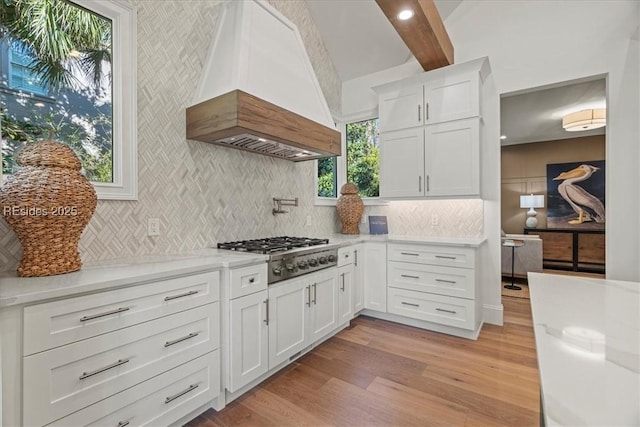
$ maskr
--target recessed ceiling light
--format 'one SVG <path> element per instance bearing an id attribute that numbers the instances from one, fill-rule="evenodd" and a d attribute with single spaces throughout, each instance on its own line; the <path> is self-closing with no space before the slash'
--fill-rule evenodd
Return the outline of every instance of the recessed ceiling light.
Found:
<path id="1" fill-rule="evenodd" d="M 500 139 L 503 140 L 507 139 L 507 136 L 506 135 L 502 135 L 501 134 Z"/>
<path id="2" fill-rule="evenodd" d="M 414 14 L 413 10 L 409 9 L 405 9 L 405 10 L 400 11 L 397 16 L 398 19 L 403 20 L 407 20 L 413 17 L 415 15 Z"/>

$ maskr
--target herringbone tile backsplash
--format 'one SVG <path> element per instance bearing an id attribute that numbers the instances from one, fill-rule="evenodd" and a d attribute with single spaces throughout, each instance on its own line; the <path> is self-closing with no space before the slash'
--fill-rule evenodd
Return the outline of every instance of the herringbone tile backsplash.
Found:
<path id="1" fill-rule="evenodd" d="M 334 207 L 314 207 L 314 162 L 295 163 L 185 139 L 185 110 L 191 103 L 221 6 L 219 1 L 149 1 L 136 1 L 138 12 L 138 133 L 139 201 L 99 201 L 96 212 L 80 241 L 80 251 L 84 261 L 124 258 L 141 255 L 172 253 L 209 246 L 222 241 L 278 235 L 304 235 L 327 236 L 339 230 L 340 226 Z M 482 234 L 482 206 L 481 201 L 395 202 L 387 206 L 366 208 L 365 214 L 389 215 L 390 232 L 400 234 L 454 236 L 477 236 Z M 273 5 L 298 25 L 323 91 L 333 112 L 340 112 L 341 84 L 304 1 L 270 0 Z M 21 256 L 20 242 L 4 221 L 0 219 L 0 270 L 14 269 Z M 271 213 L 273 197 L 300 198 L 300 206 L 287 208 L 291 213 L 275 216 Z M 147 237 L 147 218 L 161 218 L 161 236 Z M 436 227 L 430 225 L 432 212 L 439 212 L 440 224 Z M 304 226 L 308 215 L 312 216 L 312 227 Z"/>

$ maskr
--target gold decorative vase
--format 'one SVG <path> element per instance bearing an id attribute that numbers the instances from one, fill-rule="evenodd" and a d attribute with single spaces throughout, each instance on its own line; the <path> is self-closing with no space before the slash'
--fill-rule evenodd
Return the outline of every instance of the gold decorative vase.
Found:
<path id="1" fill-rule="evenodd" d="M 56 275 L 80 270 L 82 264 L 77 248 L 80 237 L 96 208 L 97 198 L 93 185 L 80 173 L 81 167 L 80 161 L 71 148 L 59 142 L 48 140 L 26 145 L 18 155 L 15 162 L 22 167 L 7 179 L 5 185 L 0 188 L 0 212 L 10 226 L 16 233 L 22 245 L 23 253 L 17 272 L 19 276 L 27 277 Z"/>
<path id="2" fill-rule="evenodd" d="M 355 184 L 347 183 L 341 187 L 341 195 L 337 202 L 336 206 L 338 214 L 342 223 L 341 234 L 359 234 L 359 225 L 364 208 L 364 204 L 361 198 L 358 194 L 358 190 Z"/>

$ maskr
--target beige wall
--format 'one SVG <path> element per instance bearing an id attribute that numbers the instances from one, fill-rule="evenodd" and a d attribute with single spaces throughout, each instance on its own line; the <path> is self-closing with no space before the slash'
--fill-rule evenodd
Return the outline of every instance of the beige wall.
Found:
<path id="1" fill-rule="evenodd" d="M 522 233 L 526 217 L 526 210 L 519 207 L 519 195 L 531 193 L 545 195 L 545 205 L 546 203 L 546 164 L 600 160 L 605 159 L 605 136 L 595 136 L 515 145 L 502 147 L 501 154 L 501 168 L 502 172 L 501 183 L 501 203 L 502 226 L 506 233 Z M 538 213 L 538 228 L 546 228 L 546 208 L 536 209 Z"/>

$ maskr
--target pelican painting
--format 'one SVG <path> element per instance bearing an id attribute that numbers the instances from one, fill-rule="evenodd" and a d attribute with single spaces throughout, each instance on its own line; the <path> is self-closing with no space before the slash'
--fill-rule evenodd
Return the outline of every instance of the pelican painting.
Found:
<path id="1" fill-rule="evenodd" d="M 556 201 L 558 205 L 554 211 L 550 199 L 549 208 L 554 212 L 549 212 L 550 219 L 557 226 L 580 226 L 584 227 L 590 224 L 589 228 L 598 228 L 604 226 L 606 216 L 603 202 L 604 198 L 604 175 L 601 169 L 604 165 L 604 161 L 566 164 L 558 165 L 547 165 L 558 167 L 554 170 L 548 169 L 548 183 L 553 182 L 556 192 L 549 188 L 549 195 L 555 194 Z M 601 167 L 595 166 L 602 163 Z"/>

